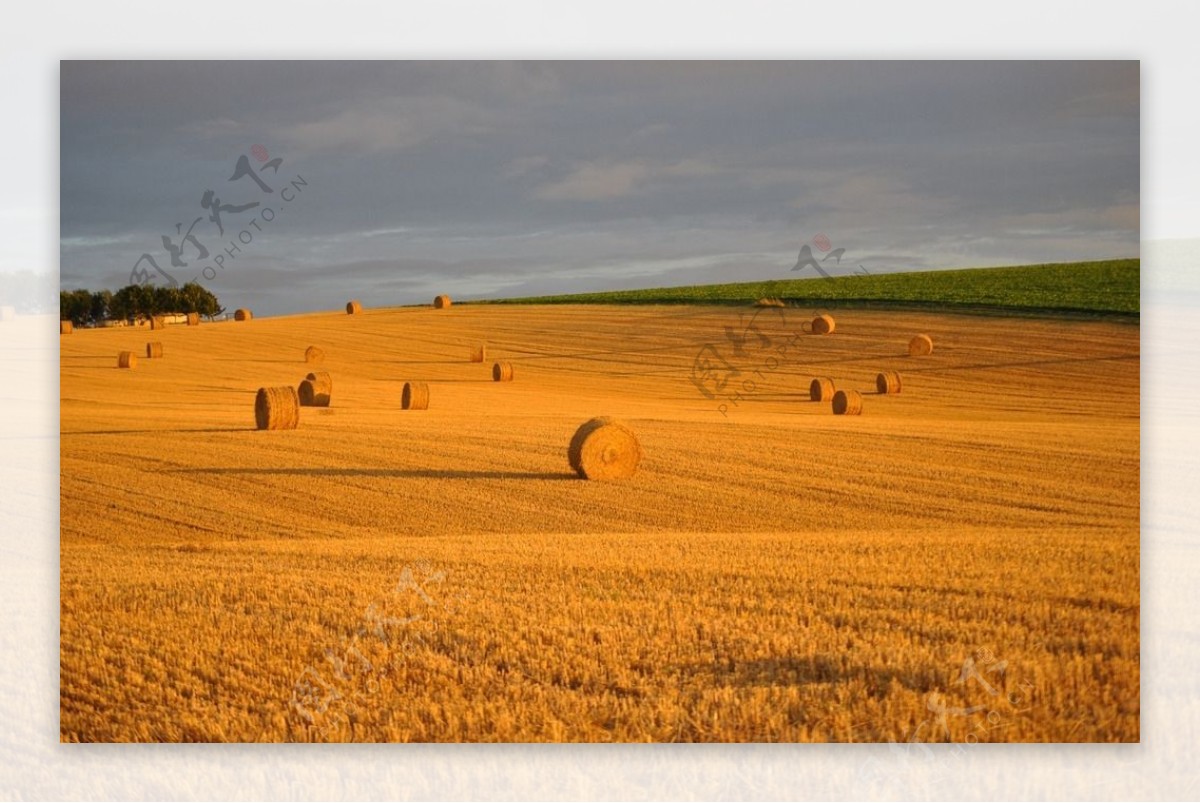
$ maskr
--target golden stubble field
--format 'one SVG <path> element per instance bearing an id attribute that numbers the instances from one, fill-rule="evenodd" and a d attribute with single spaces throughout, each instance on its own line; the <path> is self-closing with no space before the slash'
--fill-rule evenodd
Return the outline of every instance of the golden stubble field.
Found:
<path id="1" fill-rule="evenodd" d="M 838 311 L 834 336 L 799 335 L 806 311 L 760 311 L 722 307 L 453 306 L 313 314 L 186 327 L 83 331 L 61 338 L 61 738 L 66 741 L 1136 741 L 1139 736 L 1139 329 L 1137 324 L 883 311 Z M 575 479 L 565 449 L 577 426 L 595 415 L 618 416 L 636 431 L 646 456 L 632 480 L 605 484 Z M 323 347 L 334 390 L 329 409 L 303 408 L 297 431 L 254 431 L 256 388 L 299 383 L 306 346 Z M 838 416 L 808 398 L 809 379 L 820 374 L 865 392 L 862 417 Z M 698 356 L 730 376 L 705 345 L 743 371 L 711 400 L 692 381 Z M 430 383 L 429 410 L 400 410 L 401 385 L 411 379 Z M 874 374 L 887 368 L 902 372 L 900 395 L 875 395 Z M 922 331 L 935 340 L 931 357 L 906 357 L 907 339 Z M 492 383 L 491 362 L 512 361 L 516 381 Z M 143 355 L 135 371 L 116 369 L 118 351 Z M 467 362 L 471 345 L 487 339 L 487 363 Z M 143 359 L 149 340 L 164 343 L 164 359 Z M 744 340 L 736 356 L 725 328 Z"/>

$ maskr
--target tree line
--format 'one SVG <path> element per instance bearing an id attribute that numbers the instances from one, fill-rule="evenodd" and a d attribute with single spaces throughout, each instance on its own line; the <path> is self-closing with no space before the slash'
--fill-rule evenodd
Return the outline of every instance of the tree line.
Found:
<path id="1" fill-rule="evenodd" d="M 131 322 L 160 315 L 197 313 L 211 319 L 226 312 L 214 294 L 196 283 L 188 283 L 180 287 L 172 287 L 145 285 L 129 285 L 114 292 L 108 290 L 92 291 L 84 289 L 60 292 L 60 315 L 62 320 L 70 320 L 77 326 L 100 325 L 105 321 L 127 320 Z"/>

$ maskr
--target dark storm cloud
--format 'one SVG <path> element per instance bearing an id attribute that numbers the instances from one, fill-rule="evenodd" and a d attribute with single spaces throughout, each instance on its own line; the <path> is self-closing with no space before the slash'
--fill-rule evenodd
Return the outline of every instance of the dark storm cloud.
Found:
<path id="1" fill-rule="evenodd" d="M 209 284 L 220 295 L 252 296 L 265 313 L 335 307 L 348 287 L 377 304 L 423 301 L 437 291 L 494 295 L 787 277 L 800 245 L 822 231 L 852 259 L 877 271 L 1137 255 L 1139 193 L 1139 76 L 1136 62 L 951 63 L 614 63 L 64 62 L 62 66 L 62 274 L 64 286 L 121 285 L 144 250 L 167 265 L 160 238 L 204 215 L 197 236 L 214 253 L 246 227 L 257 211 L 224 215 L 230 225 L 222 238 L 199 205 L 204 191 L 213 189 L 226 204 L 257 200 L 278 212 Z M 261 175 L 276 193 L 264 194 L 246 177 L 230 183 L 237 158 L 259 142 L 283 163 Z M 308 183 L 292 204 L 280 204 L 278 188 L 299 175 Z M 204 266 L 195 262 L 174 272 L 182 282 Z"/>

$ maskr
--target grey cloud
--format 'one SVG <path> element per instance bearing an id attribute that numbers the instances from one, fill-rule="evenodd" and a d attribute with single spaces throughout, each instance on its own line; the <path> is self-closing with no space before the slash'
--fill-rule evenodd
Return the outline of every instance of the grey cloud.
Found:
<path id="1" fill-rule="evenodd" d="M 535 198 L 551 200 L 578 200 L 587 201 L 613 199 L 651 190 L 673 180 L 715 175 L 723 171 L 716 166 L 699 159 L 686 159 L 670 163 L 640 160 L 585 163 L 575 165 L 566 176 L 537 187 L 534 192 Z"/>
<path id="2" fill-rule="evenodd" d="M 448 96 L 419 96 L 365 101 L 325 118 L 294 123 L 281 127 L 274 132 L 274 137 L 289 148 L 303 154 L 330 149 L 343 149 L 370 156 L 381 151 L 409 148 L 439 136 L 474 136 L 488 132 L 490 112 L 473 104 Z"/>
<path id="3" fill-rule="evenodd" d="M 788 273 L 799 245 L 821 231 L 880 271 L 1136 255 L 1139 241 L 1139 76 L 1136 62 L 630 62 L 63 62 L 62 71 L 61 157 L 62 282 L 69 287 L 123 284 L 135 259 L 199 215 L 202 192 L 211 189 L 229 203 L 256 200 L 281 211 L 212 285 L 219 295 L 253 298 L 264 313 L 334 308 L 348 285 L 387 303 L 424 302 L 432 289 L 451 284 L 460 295 L 795 277 Z M 281 159 L 279 183 L 301 174 L 310 183 L 296 203 L 284 206 L 245 179 L 229 183 L 236 160 L 256 143 Z M 227 243 L 205 219 L 197 230 L 212 250 Z M 254 216 L 229 214 L 236 235 Z"/>

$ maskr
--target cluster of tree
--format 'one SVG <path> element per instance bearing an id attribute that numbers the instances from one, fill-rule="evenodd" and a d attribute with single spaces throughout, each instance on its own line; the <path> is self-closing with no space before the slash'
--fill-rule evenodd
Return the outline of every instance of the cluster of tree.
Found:
<path id="1" fill-rule="evenodd" d="M 115 292 L 104 290 L 95 292 L 84 290 L 60 291 L 60 314 L 62 320 L 71 320 L 76 326 L 97 325 L 106 320 L 123 320 L 134 321 L 160 315 L 198 313 L 211 319 L 225 311 L 214 294 L 196 283 L 188 283 L 180 287 L 170 287 L 146 285 L 128 285 Z"/>

